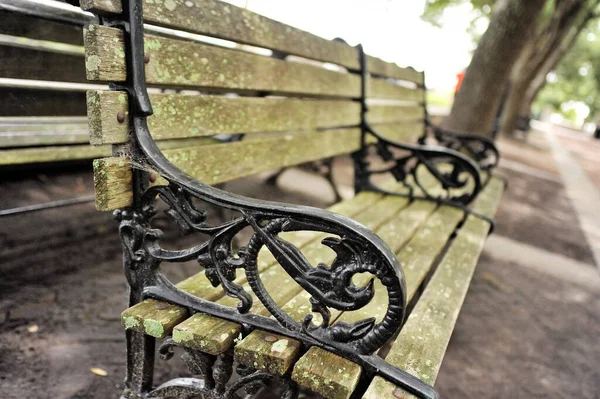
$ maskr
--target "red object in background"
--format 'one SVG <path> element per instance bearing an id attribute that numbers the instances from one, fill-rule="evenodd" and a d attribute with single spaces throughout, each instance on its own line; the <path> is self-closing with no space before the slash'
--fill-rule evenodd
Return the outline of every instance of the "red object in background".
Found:
<path id="1" fill-rule="evenodd" d="M 462 84 L 466 71 L 467 70 L 463 70 L 455 76 L 457 76 L 457 83 L 455 89 L 455 94 L 458 92 Z"/>

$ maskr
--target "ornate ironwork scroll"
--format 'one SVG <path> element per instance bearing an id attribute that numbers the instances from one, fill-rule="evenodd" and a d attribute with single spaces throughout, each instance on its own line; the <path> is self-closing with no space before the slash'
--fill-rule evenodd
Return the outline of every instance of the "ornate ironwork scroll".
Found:
<path id="1" fill-rule="evenodd" d="M 446 147 L 466 155 L 476 162 L 480 169 L 486 171 L 492 171 L 498 164 L 500 157 L 499 152 L 492 139 L 478 135 L 455 132 L 445 129 L 432 123 L 428 117 L 425 121 L 428 129 L 432 131 L 433 135 L 440 146 Z M 420 139 L 420 143 L 424 144 L 425 136 Z"/>
<path id="2" fill-rule="evenodd" d="M 366 102 L 366 87 L 367 79 L 366 56 L 361 45 L 358 45 L 362 79 L 361 96 L 362 116 L 361 120 L 362 134 L 362 142 L 361 149 L 353 154 L 355 165 L 355 190 L 359 192 L 365 190 L 380 192 L 390 195 L 396 195 L 433 201 L 461 208 L 470 213 L 475 213 L 466 207 L 477 195 L 482 188 L 478 167 L 472 160 L 453 149 L 439 146 L 429 146 L 421 144 L 410 144 L 400 143 L 386 138 L 377 132 L 367 120 L 368 106 Z M 403 192 L 394 192 L 382 189 L 373 182 L 373 177 L 385 173 L 390 174 L 407 189 Z M 367 141 L 368 135 L 375 138 L 374 146 L 378 155 L 388 165 L 378 169 L 371 167 L 368 156 L 369 149 L 372 145 Z M 422 181 L 423 171 L 437 182 L 432 187 Z M 489 218 L 482 215 L 477 215 L 491 222 Z M 413 184 L 407 184 L 410 177 Z M 414 186 L 418 187 L 418 194 L 415 190 Z"/>
<path id="3" fill-rule="evenodd" d="M 379 375 L 422 398 L 437 398 L 437 393 L 430 386 L 372 354 L 389 340 L 402 325 L 406 304 L 406 287 L 401 267 L 393 252 L 377 235 L 350 219 L 321 209 L 249 199 L 201 183 L 181 171 L 165 158 L 151 137 L 146 120 L 152 111 L 145 81 L 144 60 L 143 13 L 141 0 L 123 0 L 123 19 L 109 20 L 103 19 L 101 23 L 122 28 L 125 33 L 127 69 L 127 85 L 111 84 L 112 89 L 128 91 L 134 141 L 131 151 L 169 182 L 169 186 L 147 187 L 147 173 L 137 170 L 134 174 L 134 207 L 114 213 L 120 221 L 120 231 L 124 248 L 127 279 L 133 292 L 139 292 L 139 299 L 149 297 L 183 306 L 194 312 L 201 312 L 241 324 L 250 330 L 255 328 L 299 340 L 306 346 L 317 346 L 356 362 L 368 375 Z M 257 266 L 258 253 L 263 246 L 268 249 L 286 272 L 310 295 L 313 311 L 322 315 L 323 323 L 315 324 L 309 315 L 301 322 L 294 320 L 277 305 L 263 285 Z M 206 275 L 214 286 L 221 286 L 227 295 L 239 300 L 236 308 L 225 306 L 194 296 L 175 287 L 159 270 L 162 262 L 184 262 L 196 259 L 206 270 Z M 389 299 L 387 312 L 379 323 L 372 317 L 353 323 L 329 323 L 330 309 L 349 311 L 367 306 L 374 294 L 373 280 L 364 286 L 356 286 L 352 280 L 356 274 L 368 273 L 379 280 Z M 156 213 L 155 200 L 157 196 L 168 206 L 167 214 L 177 223 L 183 234 L 200 233 L 205 237 L 195 246 L 181 250 L 170 250 L 161 246 L 162 231 L 151 227 L 151 221 Z M 329 233 L 330 237 L 321 242 L 337 254 L 332 264 L 312 265 L 297 247 L 281 237 L 280 233 L 302 230 Z M 171 381 L 155 389 L 151 397 L 165 397 L 164 392 L 183 392 L 182 397 L 195 390 L 216 390 L 215 375 L 205 377 L 201 382 L 190 380 Z M 222 224 L 210 225 L 206 211 L 197 205 L 198 201 L 237 212 L 238 217 Z M 249 313 L 254 297 L 234 280 L 238 269 L 243 269 L 253 294 L 275 318 Z M 235 250 L 232 242 L 242 229 L 252 229 L 252 236 L 245 247 Z M 264 374 L 258 373 L 246 380 L 267 378 Z M 197 371 L 203 370 L 204 359 L 197 364 Z"/>

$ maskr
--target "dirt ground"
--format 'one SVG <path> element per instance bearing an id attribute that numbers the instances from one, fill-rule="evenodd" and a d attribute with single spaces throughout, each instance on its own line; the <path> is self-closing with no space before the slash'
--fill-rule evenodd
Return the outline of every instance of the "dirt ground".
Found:
<path id="1" fill-rule="evenodd" d="M 96 212 L 90 203 L 61 209 L 3 218 L 0 228 L 0 396 L 4 398 L 117 398 L 121 392 L 124 372 L 124 336 L 118 316 L 126 305 L 126 287 L 121 268 L 121 256 L 116 223 L 110 214 Z M 600 287 L 586 286 L 534 271 L 488 252 L 482 256 L 451 342 L 436 386 L 444 398 L 600 398 L 600 345 L 597 334 L 600 318 Z M 496 235 L 548 252 L 549 256 L 563 256 L 574 260 L 579 268 L 594 269 L 594 261 L 558 173 L 550 152 L 542 137 L 534 136 L 526 146 L 521 142 L 503 142 L 501 146 L 505 162 L 499 171 L 511 181 L 497 216 Z M 93 186 L 89 169 L 81 167 L 51 170 L 3 173 L 0 194 L 2 209 L 62 198 L 92 194 Z M 265 185 L 264 178 L 250 178 L 228 184 L 228 190 L 251 196 L 319 206 L 327 206 L 333 198 L 326 184 L 314 177 L 292 170 L 284 174 L 278 188 Z M 579 137 L 565 139 L 561 134 L 561 141 L 576 142 L 566 146 L 578 156 L 593 182 L 600 182 L 600 169 L 591 162 L 598 150 L 594 145 L 579 145 Z M 157 381 L 186 373 L 179 362 L 158 360 Z M 338 160 L 338 177 L 342 184 L 350 185 L 349 161 Z M 169 271 L 174 279 L 197 271 L 191 266 Z M 98 376 L 89 371 L 95 367 L 105 370 L 108 376 Z M 175 246 L 174 232 L 167 231 Z"/>

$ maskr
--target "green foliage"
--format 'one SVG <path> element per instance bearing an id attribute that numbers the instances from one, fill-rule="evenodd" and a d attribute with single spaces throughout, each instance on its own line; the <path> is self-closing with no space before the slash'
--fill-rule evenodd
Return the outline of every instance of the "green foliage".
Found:
<path id="1" fill-rule="evenodd" d="M 550 106 L 554 111 L 562 113 L 565 117 L 569 117 L 568 112 L 564 109 L 563 104 L 572 101 L 582 102 L 591 110 L 588 119 L 596 118 L 600 112 L 600 24 L 599 20 L 593 20 L 585 27 L 572 48 L 560 62 L 555 70 L 548 77 L 548 82 L 537 98 L 533 108 L 538 111 Z"/>

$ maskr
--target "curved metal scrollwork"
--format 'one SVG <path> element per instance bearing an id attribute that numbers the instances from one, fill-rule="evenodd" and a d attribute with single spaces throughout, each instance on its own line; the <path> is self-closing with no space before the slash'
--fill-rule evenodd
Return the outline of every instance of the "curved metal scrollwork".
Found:
<path id="1" fill-rule="evenodd" d="M 125 39 L 127 55 L 127 85 L 119 88 L 129 91 L 130 116 L 135 140 L 134 150 L 144 162 L 169 182 L 168 186 L 151 187 L 134 198 L 134 209 L 118 212 L 117 216 L 121 221 L 121 234 L 131 266 L 127 273 L 131 286 L 141 288 L 144 297 L 150 297 L 184 306 L 195 312 L 202 312 L 250 327 L 297 339 L 309 346 L 316 345 L 356 362 L 370 375 L 377 374 L 421 397 L 432 398 L 437 395 L 431 387 L 403 371 L 384 364 L 381 359 L 371 354 L 387 342 L 401 328 L 406 307 L 406 287 L 401 267 L 393 252 L 377 235 L 350 219 L 321 209 L 249 199 L 200 183 L 171 164 L 163 155 L 151 137 L 146 118 L 153 113 L 145 83 L 144 66 L 142 8 L 142 0 L 124 0 L 124 15 L 128 18 L 122 25 L 126 32 Z M 309 316 L 300 322 L 294 320 L 277 305 L 263 285 L 257 266 L 258 253 L 263 246 L 267 248 L 283 268 L 311 297 L 313 311 L 322 314 L 324 322 L 317 326 Z M 221 305 L 192 295 L 178 289 L 160 273 L 159 267 L 162 262 L 183 262 L 196 259 L 206 270 L 206 275 L 214 286 L 221 286 L 227 295 L 239 300 L 236 308 Z M 352 280 L 354 275 L 368 273 L 381 282 L 389 297 L 388 309 L 380 323 L 371 318 L 354 323 L 330 324 L 329 309 L 346 311 L 359 309 L 367 305 L 375 294 L 373 280 L 364 286 L 356 286 Z M 150 222 L 155 213 L 154 202 L 158 195 L 168 206 L 167 214 L 174 219 L 183 233 L 200 233 L 208 237 L 195 246 L 181 250 L 168 250 L 160 245 L 162 231 L 150 227 Z M 313 231 L 333 235 L 321 242 L 337 254 L 332 264 L 312 265 L 296 246 L 282 238 L 280 232 Z M 200 396 L 213 389 L 210 377 L 201 382 L 189 380 L 172 381 L 157 388 L 150 397 L 160 398 L 171 392 L 183 392 L 180 396 L 187 397 L 195 392 Z M 209 225 L 206 212 L 195 205 L 196 200 L 237 212 L 238 218 L 218 225 Z M 252 294 L 235 282 L 236 272 L 243 268 L 252 292 L 271 313 L 275 319 L 248 312 L 253 304 Z M 245 247 L 235 251 L 232 242 L 241 231 L 249 227 L 253 235 Z M 211 360 L 203 356 L 188 354 L 188 360 L 203 363 Z M 136 172 L 134 184 L 147 177 L 142 172 Z M 258 372 L 247 380 L 267 378 Z M 203 370 L 200 363 L 196 371 Z"/>
<path id="2" fill-rule="evenodd" d="M 360 151 L 354 154 L 356 173 L 357 191 L 367 190 L 383 192 L 387 194 L 406 196 L 412 198 L 420 198 L 433 200 L 437 202 L 450 204 L 465 205 L 471 202 L 482 188 L 478 168 L 472 161 L 455 151 L 440 147 L 407 144 L 395 142 L 384 137 L 376 132 L 368 123 L 364 122 L 363 128 L 377 139 L 375 146 L 378 155 L 386 162 L 393 164 L 380 169 L 371 169 L 367 160 L 366 146 Z M 407 193 L 384 191 L 371 182 L 372 175 L 387 173 L 392 174 L 397 181 L 403 183 L 407 189 Z M 426 184 L 423 180 L 421 171 L 425 171 L 436 180 L 436 184 L 432 185 Z M 394 155 L 394 150 L 399 150 L 403 153 L 398 156 Z M 410 175 L 414 185 L 406 183 Z M 420 193 L 415 195 L 414 186 L 420 189 Z"/>
<path id="3" fill-rule="evenodd" d="M 465 154 L 475 161 L 481 170 L 490 171 L 494 169 L 499 163 L 500 156 L 499 152 L 492 139 L 478 135 L 455 132 L 442 128 L 431 123 L 430 119 L 426 119 L 427 126 L 433 131 L 434 137 L 440 145 Z"/>

